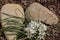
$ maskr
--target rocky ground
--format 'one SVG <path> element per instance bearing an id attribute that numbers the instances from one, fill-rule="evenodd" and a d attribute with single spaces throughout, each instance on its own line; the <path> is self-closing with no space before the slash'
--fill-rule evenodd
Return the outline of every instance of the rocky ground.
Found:
<path id="1" fill-rule="evenodd" d="M 10 3 L 14 3 L 19 4 L 24 8 L 25 11 L 26 9 L 31 3 L 36 2 L 37 2 L 41 4 L 50 10 L 57 15 L 57 16 L 60 20 L 60 0 L 0 0 L 0 10 L 1 8 L 4 4 Z M 49 33 L 49 35 L 46 35 L 46 40 L 60 40 L 60 21 L 58 22 L 56 27 L 52 27 L 47 30 L 47 33 Z M 0 35 L 0 40 L 5 40 L 6 38 L 3 33 L 2 35 Z M 2 27 L 3 26 L 0 26 L 0 30 Z M 0 32 L 2 33 L 4 32 Z M 1 23 L 0 22 L 0 24 L 1 24 Z"/>

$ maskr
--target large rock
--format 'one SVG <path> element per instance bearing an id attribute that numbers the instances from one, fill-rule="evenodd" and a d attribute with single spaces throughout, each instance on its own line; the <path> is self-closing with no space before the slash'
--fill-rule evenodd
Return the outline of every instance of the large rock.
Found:
<path id="1" fill-rule="evenodd" d="M 58 20 L 57 16 L 48 9 L 40 4 L 35 2 L 36 3 L 32 3 L 27 9 L 25 13 L 26 17 L 29 22 L 30 19 L 30 21 L 32 20 L 37 21 L 35 20 L 40 20 L 46 23 L 47 24 L 48 24 L 52 25 L 57 23 L 58 21 Z"/>
<path id="2" fill-rule="evenodd" d="M 23 18 L 24 21 L 24 11 L 23 8 L 19 4 L 7 4 L 5 5 L 1 8 L 1 20 L 2 20 L 9 17 L 10 16 L 4 15 L 4 14 L 8 14 L 14 16 L 20 17 Z M 12 34 L 16 32 L 4 32 L 5 33 L 5 35 L 7 37 L 7 40 L 13 40 L 15 36 L 16 37 L 16 35 L 7 35 L 7 34 Z M 4 27 L 4 24 L 7 23 L 2 21 L 1 23 L 2 23 L 2 27 Z M 16 20 L 13 18 L 14 20 Z M 3 13 L 5 13 L 3 14 Z M 22 22 L 22 23 L 24 23 Z M 21 20 L 22 21 L 22 20 Z"/>
<path id="3" fill-rule="evenodd" d="M 24 18 L 24 11 L 22 7 L 18 4 L 8 4 L 4 5 L 1 9 L 1 13 L 5 13 L 11 15 L 20 17 Z M 2 16 L 3 19 L 7 17 L 5 16 L 6 17 Z"/>

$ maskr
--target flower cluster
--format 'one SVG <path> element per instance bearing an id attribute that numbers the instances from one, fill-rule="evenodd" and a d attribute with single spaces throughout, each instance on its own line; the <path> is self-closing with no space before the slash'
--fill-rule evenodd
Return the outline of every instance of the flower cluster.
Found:
<path id="1" fill-rule="evenodd" d="M 45 31 L 47 30 L 47 26 L 42 23 L 40 22 L 42 21 L 38 22 L 32 21 L 26 26 L 28 27 L 24 29 L 29 33 L 27 33 L 28 35 L 27 34 L 28 38 L 34 37 L 32 36 L 36 33 L 37 33 L 38 30 L 38 34 L 37 34 L 39 39 L 44 39 L 45 33 L 46 35 Z"/>

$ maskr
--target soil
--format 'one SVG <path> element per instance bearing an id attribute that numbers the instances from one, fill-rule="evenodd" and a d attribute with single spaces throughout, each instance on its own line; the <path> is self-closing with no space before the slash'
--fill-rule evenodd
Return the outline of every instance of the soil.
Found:
<path id="1" fill-rule="evenodd" d="M 59 19 L 59 23 L 58 21 L 57 26 L 53 27 L 51 27 L 47 30 L 48 31 L 46 32 L 50 34 L 48 36 L 47 33 L 45 39 L 48 40 L 60 40 L 60 0 L 0 0 L 0 10 L 1 8 L 4 4 L 13 3 L 19 4 L 24 8 L 24 12 L 28 6 L 34 2 L 37 2 L 41 4 L 47 8 L 55 14 L 56 14 Z M 0 40 L 6 40 L 6 36 L 5 38 L 4 33 L 2 32 L 0 32 L 4 34 L 2 34 L 0 36 Z M 2 26 L 0 26 L 0 30 L 2 27 Z M 1 22 L 0 24 L 1 25 Z"/>

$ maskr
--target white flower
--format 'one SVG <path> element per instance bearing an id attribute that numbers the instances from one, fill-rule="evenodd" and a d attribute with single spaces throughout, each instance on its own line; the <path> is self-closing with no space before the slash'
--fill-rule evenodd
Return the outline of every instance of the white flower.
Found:
<path id="1" fill-rule="evenodd" d="M 28 27 L 24 29 L 27 31 L 28 38 L 29 36 L 30 38 L 34 35 L 31 34 L 37 33 L 36 32 L 38 28 L 39 34 L 39 36 L 38 36 L 40 39 L 43 38 L 43 40 L 46 33 L 44 32 L 47 30 L 47 26 L 40 22 L 31 21 L 27 26 Z"/>
<path id="2" fill-rule="evenodd" d="M 25 29 L 28 33 L 30 31 L 31 34 L 35 33 L 35 30 L 32 29 L 28 27 L 29 28 L 25 28 Z"/>

